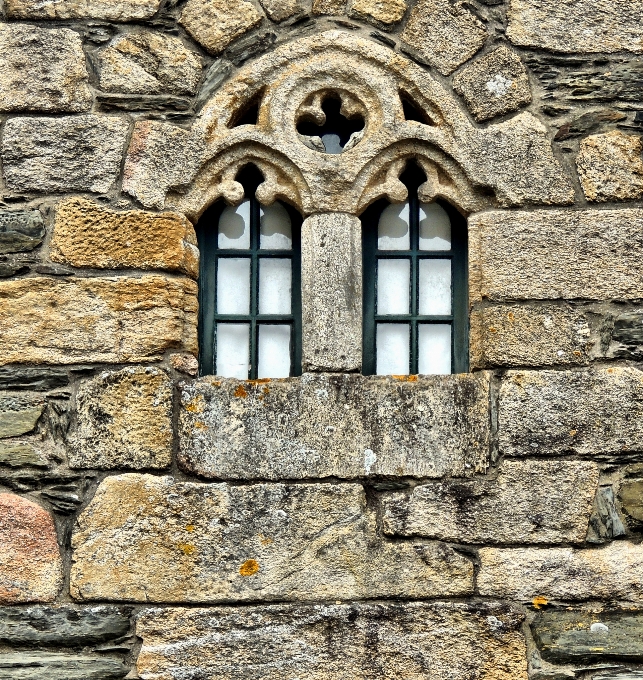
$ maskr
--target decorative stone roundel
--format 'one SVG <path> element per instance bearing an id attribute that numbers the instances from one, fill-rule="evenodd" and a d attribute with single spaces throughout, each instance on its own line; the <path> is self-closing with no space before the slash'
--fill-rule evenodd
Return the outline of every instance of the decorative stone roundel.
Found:
<path id="1" fill-rule="evenodd" d="M 461 107 L 457 97 L 422 68 L 381 44 L 336 30 L 291 42 L 247 65 L 210 99 L 190 130 L 150 120 L 136 125 L 126 164 L 124 188 L 147 207 L 176 209 L 195 219 L 220 196 L 233 205 L 242 199 L 244 189 L 234 180 L 241 166 L 254 162 L 266 180 L 257 189 L 257 198 L 266 205 L 279 198 L 297 207 L 304 214 L 341 211 L 357 215 L 381 196 L 398 203 L 406 198 L 406 188 L 398 179 L 409 159 L 416 159 L 428 178 L 420 191 L 422 201 L 442 197 L 466 213 L 492 205 L 563 204 L 573 201 L 573 189 L 554 156 L 544 126 L 527 111 L 506 121 L 484 127 L 475 124 Z M 321 137 L 305 129 L 304 123 L 326 124 L 326 99 L 340 101 L 338 112 L 350 123 L 363 120 L 363 127 L 345 143 L 340 153 L 328 153 L 319 143 Z"/>

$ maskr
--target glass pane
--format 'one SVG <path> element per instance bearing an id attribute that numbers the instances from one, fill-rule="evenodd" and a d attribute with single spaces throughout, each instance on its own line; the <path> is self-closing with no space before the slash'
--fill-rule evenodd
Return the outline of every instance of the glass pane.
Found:
<path id="1" fill-rule="evenodd" d="M 292 268 L 290 259 L 283 259 L 261 258 L 259 266 L 259 314 L 290 314 L 291 310 L 292 288 Z"/>
<path id="2" fill-rule="evenodd" d="M 395 260 L 381 259 L 378 262 L 377 291 L 377 314 L 408 314 L 410 298 L 409 288 L 410 282 L 410 260 L 404 259 Z"/>
<path id="3" fill-rule="evenodd" d="M 443 259 L 425 259 L 419 261 L 419 315 L 451 315 L 451 261 Z"/>
<path id="4" fill-rule="evenodd" d="M 341 140 L 339 135 L 332 133 L 326 133 L 321 138 L 322 142 L 324 145 L 326 153 L 331 154 L 338 154 L 342 153 L 343 149 L 341 145 Z"/>
<path id="5" fill-rule="evenodd" d="M 216 340 L 216 374 L 225 377 L 248 379 L 249 363 L 249 324 L 238 324 L 218 323 L 217 327 Z"/>
<path id="6" fill-rule="evenodd" d="M 289 325 L 259 325 L 258 377 L 259 378 L 280 378 L 289 376 L 291 363 L 290 354 L 290 346 L 291 330 Z"/>
<path id="7" fill-rule="evenodd" d="M 410 359 L 410 328 L 408 324 L 395 324 L 379 323 L 377 327 L 376 344 L 377 350 L 376 373 L 380 375 L 408 375 Z"/>
<path id="8" fill-rule="evenodd" d="M 420 374 L 451 374 L 451 326 L 447 324 L 420 324 L 418 330 L 418 369 Z"/>
<path id="9" fill-rule="evenodd" d="M 250 248 L 250 200 L 245 200 L 238 207 L 226 206 L 220 216 L 218 228 L 218 247 L 222 249 L 246 249 Z"/>
<path id="10" fill-rule="evenodd" d="M 248 314 L 250 303 L 250 258 L 219 258 L 217 262 L 217 314 Z"/>
<path id="11" fill-rule="evenodd" d="M 419 250 L 451 250 L 451 225 L 449 217 L 446 211 L 438 203 L 421 203 L 419 213 L 420 220 L 419 225 Z"/>
<path id="12" fill-rule="evenodd" d="M 393 204 L 386 207 L 381 214 L 378 225 L 378 249 L 383 250 L 410 250 L 409 203 L 403 204 Z"/>
<path id="13" fill-rule="evenodd" d="M 279 203 L 275 202 L 272 206 L 260 206 L 260 249 L 271 249 L 290 250 L 292 247 L 292 229 L 290 217 L 284 206 Z"/>

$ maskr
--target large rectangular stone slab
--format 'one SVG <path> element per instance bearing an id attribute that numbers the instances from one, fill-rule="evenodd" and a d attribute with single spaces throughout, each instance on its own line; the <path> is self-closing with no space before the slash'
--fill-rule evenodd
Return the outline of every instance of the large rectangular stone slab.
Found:
<path id="1" fill-rule="evenodd" d="M 129 670 L 118 659 L 80 654 L 42 652 L 34 651 L 27 654 L 18 653 L 0 654 L 0 680 L 39 680 L 43 678 L 50 680 L 118 680 L 126 676 Z"/>
<path id="2" fill-rule="evenodd" d="M 71 19 L 75 18 L 100 19 L 114 21 L 131 21 L 151 18 L 160 6 L 162 0 L 5 0 L 5 6 L 7 14 L 10 18 L 32 19 Z"/>
<path id="3" fill-rule="evenodd" d="M 363 487 L 355 484 L 265 484 L 242 486 L 181 482 L 169 477 L 133 474 L 107 477 L 79 519 L 72 541 L 73 553 L 70 587 L 71 596 L 80 600 L 116 600 L 146 602 L 186 603 L 358 599 L 384 597 L 422 598 L 471 595 L 473 587 L 473 562 L 444 544 L 393 543 L 377 538 L 375 513 L 367 508 Z"/>
<path id="4" fill-rule="evenodd" d="M 391 535 L 418 536 L 461 543 L 496 544 L 583 542 L 586 536 L 590 515 L 598 481 L 598 468 L 594 463 L 578 461 L 514 461 L 503 461 L 495 479 L 451 480 L 415 486 L 410 496 L 398 492 L 385 500 L 383 524 L 385 533 Z"/>
<path id="5" fill-rule="evenodd" d="M 599 611 L 545 611 L 538 613 L 531 626 L 533 636 L 543 658 L 549 661 L 567 663 L 595 663 L 605 659 L 616 658 L 632 661 L 643 661 L 643 614 L 635 612 Z"/>
<path id="6" fill-rule="evenodd" d="M 348 374 L 335 376 L 306 374 L 300 378 L 252 382 L 206 377 L 182 388 L 179 433 L 180 444 L 179 461 L 183 468 L 207 477 L 230 479 L 293 479 L 333 477 L 354 478 L 375 475 L 409 475 L 423 477 L 468 476 L 485 471 L 488 464 L 490 439 L 489 406 L 489 379 L 485 373 L 397 378 Z"/>
<path id="7" fill-rule="evenodd" d="M 114 184 L 120 171 L 122 158 L 129 127 L 128 121 L 119 118 L 89 114 L 77 116 L 68 116 L 57 118 L 10 118 L 5 125 L 2 140 L 2 161 L 6 185 L 11 191 L 24 192 L 58 192 L 87 191 L 101 193 L 107 192 Z"/>
<path id="8" fill-rule="evenodd" d="M 616 541 L 600 549 L 546 548 L 521 548 L 507 549 L 486 547 L 479 551 L 481 568 L 478 577 L 478 587 L 480 595 L 522 601 L 531 601 L 537 597 L 547 600 L 577 601 L 584 600 L 620 600 L 643 604 L 643 546 L 623 541 Z"/>
<path id="9" fill-rule="evenodd" d="M 35 278 L 0 282 L 0 365 L 13 363 L 68 364 L 87 362 L 119 363 L 158 360 L 167 349 L 182 347 L 193 353 L 197 352 L 196 322 L 197 304 L 197 285 L 189 279 L 149 275 L 140 277 L 67 279 Z"/>
<path id="10" fill-rule="evenodd" d="M 281 605 L 228 608 L 187 609 L 179 608 L 144 610 L 138 618 L 136 632 L 144 641 L 137 662 L 138 675 L 144 680 L 171 680 L 178 677 L 229 680 L 252 677 L 279 680 L 302 678 L 309 680 L 372 680 L 376 678 L 391 680 L 527 680 L 525 640 L 520 628 L 523 614 L 509 607 L 496 604 L 467 605 L 458 603 L 392 602 L 365 603 L 296 606 Z"/>
<path id="11" fill-rule="evenodd" d="M 643 226 L 643 209 L 632 208 L 615 210 L 578 210 L 492 211 L 473 215 L 469 220 L 470 252 L 470 288 L 472 299 L 509 300 L 540 299 L 586 299 L 595 300 L 634 299 L 643 298 Z"/>
<path id="12" fill-rule="evenodd" d="M 574 454 L 600 456 L 618 456 L 643 450 L 643 372 L 633 367 L 616 367 L 604 369 L 589 369 L 578 371 L 536 371 L 508 372 L 500 387 L 498 411 L 498 438 L 500 452 L 509 456 Z"/>
<path id="13" fill-rule="evenodd" d="M 88 85 L 88 73 L 80 35 L 69 29 L 46 29 L 24 24 L 0 24 L 0 112 L 38 111 L 59 112 L 75 112 L 86 111 L 91 108 L 93 97 Z"/>

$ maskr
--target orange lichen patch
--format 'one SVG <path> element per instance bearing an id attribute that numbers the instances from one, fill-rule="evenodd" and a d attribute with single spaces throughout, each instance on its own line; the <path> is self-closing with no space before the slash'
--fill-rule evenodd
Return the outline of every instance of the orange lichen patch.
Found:
<path id="1" fill-rule="evenodd" d="M 196 548 L 194 545 L 190 544 L 179 544 L 177 548 L 186 555 L 192 555 L 196 552 Z"/>
<path id="2" fill-rule="evenodd" d="M 532 601 L 533 606 L 537 609 L 540 609 L 542 605 L 543 606 L 547 604 L 548 604 L 548 599 L 543 596 L 536 596 Z"/>
<path id="3" fill-rule="evenodd" d="M 509 312 L 507 315 L 507 317 L 510 322 L 514 322 L 515 320 L 515 316 L 513 312 Z"/>
<path id="4" fill-rule="evenodd" d="M 494 327 L 489 327 L 488 330 L 491 333 L 496 333 L 498 332 L 496 328 Z"/>
<path id="5" fill-rule="evenodd" d="M 415 375 L 392 375 L 391 377 L 396 380 L 406 382 L 417 382 L 419 376 Z"/>
<path id="6" fill-rule="evenodd" d="M 241 398 L 247 398 L 248 394 L 248 393 L 244 387 L 244 386 L 240 384 L 236 389 L 234 393 L 234 397 Z"/>
<path id="7" fill-rule="evenodd" d="M 572 437 L 576 436 L 577 432 L 577 430 L 570 430 L 569 435 Z"/>
<path id="8" fill-rule="evenodd" d="M 203 396 L 199 395 L 185 406 L 185 410 L 192 413 L 199 413 L 203 411 L 203 401 L 204 403 Z"/>
<path id="9" fill-rule="evenodd" d="M 579 357 L 583 355 L 582 354 L 579 350 L 574 350 L 573 353 L 574 355 Z"/>
<path id="10" fill-rule="evenodd" d="M 195 526 L 191 524 L 188 524 L 186 527 L 186 531 L 191 533 L 195 531 Z"/>
<path id="11" fill-rule="evenodd" d="M 249 559 L 244 562 L 240 567 L 239 572 L 242 576 L 246 577 L 251 576 L 257 573 L 260 569 L 259 565 L 257 561 L 253 559 Z"/>
<path id="12" fill-rule="evenodd" d="M 194 427 L 198 429 L 208 429 L 208 427 L 205 423 L 201 421 L 197 421 L 196 423 L 195 421 Z"/>
<path id="13" fill-rule="evenodd" d="M 263 378 L 261 379 L 248 380 L 247 379 L 246 384 L 253 385 L 259 385 L 271 382 L 271 378 Z"/>

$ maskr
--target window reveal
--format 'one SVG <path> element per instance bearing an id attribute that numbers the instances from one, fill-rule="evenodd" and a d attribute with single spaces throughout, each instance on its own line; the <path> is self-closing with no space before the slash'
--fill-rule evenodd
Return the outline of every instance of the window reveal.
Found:
<path id="1" fill-rule="evenodd" d="M 200 373 L 242 379 L 275 378 L 301 374 L 301 360 L 300 215 L 290 206 L 277 202 L 270 206 L 262 206 L 255 198 L 256 187 L 264 180 L 255 168 L 246 168 L 238 177 L 245 190 L 245 198 L 236 208 L 219 202 L 206 211 L 196 227 L 201 256 L 199 298 Z"/>
<path id="2" fill-rule="evenodd" d="M 418 199 L 418 188 L 425 180 L 423 173 L 414 165 L 407 168 L 400 179 L 408 187 L 409 195 L 405 203 L 393 205 L 380 200 L 363 213 L 364 313 L 363 373 L 368 374 L 443 374 L 468 371 L 468 334 L 467 237 L 465 220 L 451 205 L 440 201 L 425 204 Z"/>

